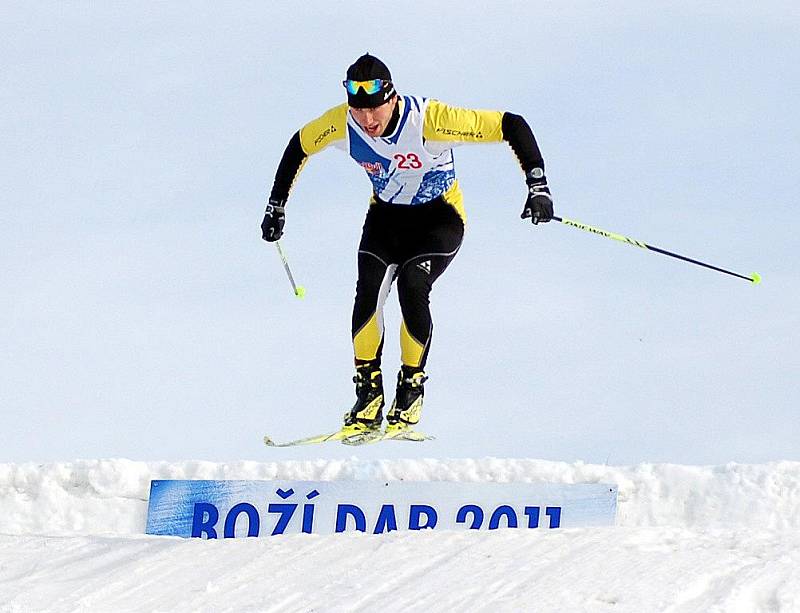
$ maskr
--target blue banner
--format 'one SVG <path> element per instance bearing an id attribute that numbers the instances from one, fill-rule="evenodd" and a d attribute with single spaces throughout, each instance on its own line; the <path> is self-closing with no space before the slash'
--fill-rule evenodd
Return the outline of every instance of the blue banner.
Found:
<path id="1" fill-rule="evenodd" d="M 294 533 L 327 534 L 358 531 L 377 534 L 398 530 L 491 530 L 499 528 L 546 529 L 614 525 L 617 499 L 617 486 L 604 484 L 554 484 L 380 481 L 328 481 L 152 480 L 146 534 L 204 538 L 260 537 Z"/>

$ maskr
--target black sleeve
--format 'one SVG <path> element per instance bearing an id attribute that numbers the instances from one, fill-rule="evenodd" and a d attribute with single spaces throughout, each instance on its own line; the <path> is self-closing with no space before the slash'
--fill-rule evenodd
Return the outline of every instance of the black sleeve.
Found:
<path id="1" fill-rule="evenodd" d="M 535 167 L 544 170 L 544 162 L 531 128 L 523 117 L 506 111 L 502 118 L 502 125 L 503 139 L 508 142 L 518 159 L 523 171 L 526 173 Z"/>
<path id="2" fill-rule="evenodd" d="M 278 167 L 270 196 L 271 200 L 279 200 L 284 201 L 288 199 L 289 193 L 296 177 L 307 156 L 302 149 L 299 130 L 291 138 L 284 152 Z"/>

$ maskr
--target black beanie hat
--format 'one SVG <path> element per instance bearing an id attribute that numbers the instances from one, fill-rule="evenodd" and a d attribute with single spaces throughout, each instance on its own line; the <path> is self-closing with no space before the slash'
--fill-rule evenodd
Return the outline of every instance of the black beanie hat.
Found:
<path id="1" fill-rule="evenodd" d="M 387 66 L 377 57 L 366 54 L 358 58 L 348 69 L 346 75 L 347 80 L 363 81 L 375 79 L 380 79 L 385 81 L 384 85 L 381 90 L 373 94 L 368 94 L 360 87 L 355 95 L 348 92 L 348 105 L 355 108 L 375 108 L 385 103 L 396 93 L 391 80 L 391 74 Z"/>

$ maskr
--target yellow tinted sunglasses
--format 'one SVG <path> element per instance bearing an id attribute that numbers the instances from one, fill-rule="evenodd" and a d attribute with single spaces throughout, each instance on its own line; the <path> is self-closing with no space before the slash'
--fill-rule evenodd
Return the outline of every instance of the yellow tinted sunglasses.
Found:
<path id="1" fill-rule="evenodd" d="M 345 80 L 342 82 L 349 94 L 356 95 L 359 89 L 363 89 L 368 96 L 379 92 L 388 81 L 381 79 L 373 79 L 371 80 L 360 81 L 352 80 Z"/>

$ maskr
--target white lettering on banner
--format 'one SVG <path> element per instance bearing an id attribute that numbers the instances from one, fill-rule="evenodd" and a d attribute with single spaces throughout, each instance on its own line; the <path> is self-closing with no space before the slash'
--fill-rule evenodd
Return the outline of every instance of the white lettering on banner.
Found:
<path id="1" fill-rule="evenodd" d="M 618 489 L 613 484 L 567 484 L 339 481 L 325 482 L 291 481 L 229 481 L 153 480 L 151 486 L 146 533 L 150 534 L 203 538 L 259 537 L 293 533 L 325 534 L 358 531 L 379 534 L 397 530 L 448 529 L 492 530 L 502 528 L 531 529 L 614 525 Z"/>

